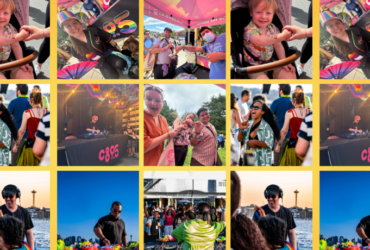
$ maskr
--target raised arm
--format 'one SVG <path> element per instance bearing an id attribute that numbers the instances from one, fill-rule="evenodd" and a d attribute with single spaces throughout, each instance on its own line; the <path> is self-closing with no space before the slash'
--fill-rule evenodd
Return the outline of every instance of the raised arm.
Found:
<path id="1" fill-rule="evenodd" d="M 198 52 L 205 53 L 205 52 L 201 46 L 197 46 L 195 47 L 191 46 L 187 46 L 184 45 L 176 47 L 176 52 L 182 51 L 180 50 L 183 49 L 190 52 Z"/>
<path id="2" fill-rule="evenodd" d="M 0 46 L 12 45 L 13 44 L 18 43 L 18 42 L 23 40 L 29 36 L 29 32 L 25 30 L 21 30 L 20 33 L 14 34 L 7 35 L 9 34 L 4 34 L 0 36 Z"/>

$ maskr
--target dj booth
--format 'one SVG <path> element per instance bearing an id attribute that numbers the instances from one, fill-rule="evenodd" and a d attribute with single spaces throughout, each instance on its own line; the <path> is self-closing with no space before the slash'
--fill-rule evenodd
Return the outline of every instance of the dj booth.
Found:
<path id="1" fill-rule="evenodd" d="M 328 140 L 320 144 L 320 165 L 323 166 L 370 166 L 370 138 L 346 139 L 338 139 Z"/>
<path id="2" fill-rule="evenodd" d="M 65 140 L 58 143 L 58 166 L 109 166 L 114 164 L 124 157 L 126 156 L 127 144 L 129 136 L 124 134 L 118 134 L 114 135 L 110 135 L 105 138 L 79 139 L 81 138 Z"/>

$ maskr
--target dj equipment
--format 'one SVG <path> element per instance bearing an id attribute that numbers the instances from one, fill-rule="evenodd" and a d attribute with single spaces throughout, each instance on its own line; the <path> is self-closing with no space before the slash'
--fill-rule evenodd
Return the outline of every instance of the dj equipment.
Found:
<path id="1" fill-rule="evenodd" d="M 77 138 L 84 139 L 88 139 L 103 138 L 107 138 L 109 133 L 84 133 L 86 134 L 81 134 L 77 136 Z"/>

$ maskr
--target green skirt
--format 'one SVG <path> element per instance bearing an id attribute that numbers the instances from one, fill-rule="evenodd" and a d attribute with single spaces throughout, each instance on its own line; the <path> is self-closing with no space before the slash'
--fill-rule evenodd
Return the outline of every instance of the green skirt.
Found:
<path id="1" fill-rule="evenodd" d="M 289 139 L 288 139 L 285 145 L 279 161 L 279 166 L 301 166 L 303 161 L 299 158 L 295 152 L 295 148 L 288 148 L 288 143 Z"/>
<path id="2" fill-rule="evenodd" d="M 20 153 L 19 153 L 16 165 L 19 166 L 39 166 L 40 163 L 40 159 L 36 157 L 33 153 L 33 149 L 32 147 L 28 148 L 26 148 L 25 142 L 27 141 L 25 140 L 24 139 L 23 144 Z"/>

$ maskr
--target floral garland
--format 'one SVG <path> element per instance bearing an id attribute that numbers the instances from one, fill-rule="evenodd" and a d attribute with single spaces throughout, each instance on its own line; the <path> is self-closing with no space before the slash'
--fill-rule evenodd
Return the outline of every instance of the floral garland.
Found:
<path id="1" fill-rule="evenodd" d="M 99 246 L 99 244 L 95 243 L 93 244 L 88 241 L 86 241 L 82 243 L 76 243 L 69 246 L 66 246 L 64 241 L 62 240 L 58 240 L 57 245 L 57 250 L 139 250 L 139 242 L 132 243 L 132 244 L 126 247 L 122 246 L 122 244 L 111 245 L 103 247 Z"/>
<path id="2" fill-rule="evenodd" d="M 370 249 L 370 246 L 367 246 L 363 247 L 360 243 L 354 244 L 353 242 L 349 241 L 348 241 L 344 243 L 338 243 L 332 246 L 328 246 L 326 241 L 324 240 L 320 240 L 320 250 L 363 250 Z"/>

